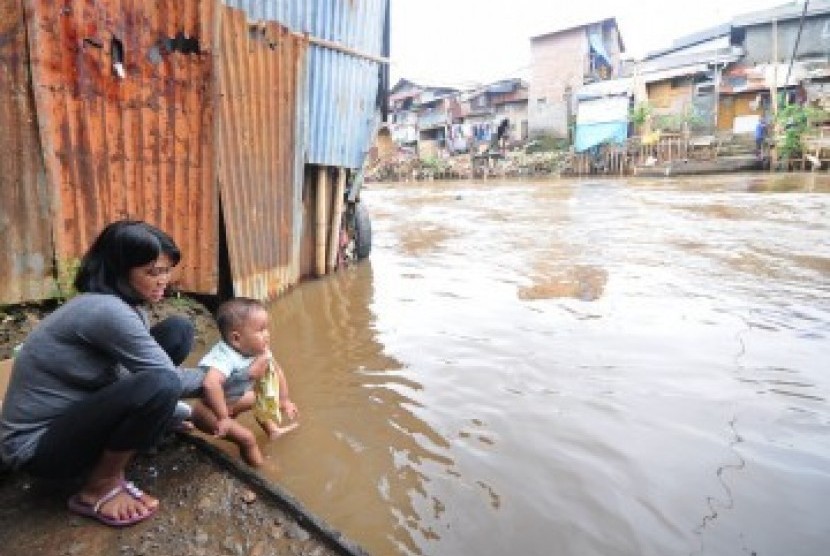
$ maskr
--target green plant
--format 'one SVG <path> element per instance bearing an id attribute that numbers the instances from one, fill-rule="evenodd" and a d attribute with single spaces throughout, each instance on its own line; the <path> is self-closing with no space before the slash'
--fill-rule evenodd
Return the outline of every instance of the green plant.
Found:
<path id="1" fill-rule="evenodd" d="M 435 171 L 442 171 L 448 168 L 449 164 L 445 161 L 435 156 L 428 156 L 421 159 L 421 164 L 423 168 Z"/>
<path id="2" fill-rule="evenodd" d="M 800 157 L 803 150 L 802 140 L 806 131 L 814 125 L 827 120 L 830 114 L 819 108 L 810 105 L 790 104 L 779 108 L 776 121 L 777 128 L 783 133 L 776 138 L 779 155 L 783 158 L 791 159 Z"/>
<path id="3" fill-rule="evenodd" d="M 630 109 L 629 118 L 632 124 L 633 124 L 637 127 L 641 127 L 646 122 L 653 112 L 651 105 L 647 102 L 640 102 Z"/>
<path id="4" fill-rule="evenodd" d="M 171 290 L 169 297 L 167 297 L 168 302 L 174 307 L 181 309 L 188 309 L 193 307 L 197 307 L 199 304 L 198 302 L 184 295 L 178 290 Z"/>
<path id="5" fill-rule="evenodd" d="M 525 152 L 528 154 L 543 152 L 548 152 L 567 151 L 569 147 L 569 143 L 567 139 L 554 137 L 549 135 L 543 135 L 534 139 L 526 145 Z"/>
<path id="6" fill-rule="evenodd" d="M 654 117 L 654 128 L 669 131 L 674 131 L 679 132 L 683 130 L 684 124 L 689 128 L 699 126 L 705 123 L 704 119 L 692 109 L 687 106 L 682 112 L 670 114 L 663 114 Z"/>
<path id="7" fill-rule="evenodd" d="M 76 258 L 58 261 L 57 262 L 54 290 L 52 296 L 61 304 L 72 298 L 78 293 L 74 286 L 74 281 L 80 266 L 80 260 Z"/>

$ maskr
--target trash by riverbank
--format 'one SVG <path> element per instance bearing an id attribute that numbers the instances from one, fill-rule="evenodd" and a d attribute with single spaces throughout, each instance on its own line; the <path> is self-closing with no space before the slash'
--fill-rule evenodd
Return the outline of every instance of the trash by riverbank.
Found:
<path id="1" fill-rule="evenodd" d="M 402 150 L 386 157 L 368 161 L 364 171 L 365 180 L 369 182 L 444 179 L 461 179 L 498 177 L 559 175 L 570 170 L 571 153 L 567 151 L 527 152 L 522 148 L 500 152 L 485 152 L 478 154 L 467 153 L 451 155 L 444 155 L 421 158 L 415 153 Z"/>

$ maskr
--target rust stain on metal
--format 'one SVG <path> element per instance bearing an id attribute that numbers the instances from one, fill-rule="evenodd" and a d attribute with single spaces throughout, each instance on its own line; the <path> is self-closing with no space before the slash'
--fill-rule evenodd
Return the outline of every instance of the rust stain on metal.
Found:
<path id="1" fill-rule="evenodd" d="M 110 221 L 127 217 L 148 220 L 169 232 L 181 246 L 184 255 L 178 276 L 183 289 L 211 294 L 216 291 L 218 225 L 213 144 L 212 74 L 216 8 L 214 0 L 165 0 L 149 3 L 126 0 L 59 2 L 36 0 L 30 3 L 29 36 L 34 91 L 47 176 L 55 191 L 55 259 L 68 262 L 80 256 L 100 229 Z"/>
<path id="2" fill-rule="evenodd" d="M 22 2 L 3 2 L 0 6 L 0 131 L 0 239 L 0 304 L 41 299 L 50 295 L 54 289 L 52 247 L 51 243 L 52 227 L 49 192 L 46 185 L 38 136 L 37 123 L 29 73 L 25 21 Z"/>
<path id="3" fill-rule="evenodd" d="M 234 293 L 264 299 L 274 298 L 300 278 L 298 270 L 292 264 L 293 226 L 299 207 L 295 207 L 293 194 L 296 103 L 299 57 L 304 56 L 308 43 L 277 23 L 267 22 L 249 27 L 244 11 L 226 7 L 222 9 L 217 75 L 218 97 L 218 178 L 224 218 L 226 225 Z"/>
<path id="4" fill-rule="evenodd" d="M 249 26 L 244 14 L 213 0 L 159 0 L 151 3 L 132 0 L 31 0 L 3 3 L 0 14 L 0 93 L 5 101 L 0 108 L 2 174 L 0 178 L 0 240 L 10 246 L 0 261 L 0 302 L 18 302 L 53 295 L 54 278 L 67 272 L 106 223 L 122 218 L 145 219 L 172 234 L 184 252 L 178 278 L 183 290 L 213 294 L 218 288 L 219 201 L 220 189 L 235 293 L 271 299 L 301 279 L 303 254 L 293 252 L 304 211 L 295 198 L 296 132 L 308 40 L 273 22 Z"/>

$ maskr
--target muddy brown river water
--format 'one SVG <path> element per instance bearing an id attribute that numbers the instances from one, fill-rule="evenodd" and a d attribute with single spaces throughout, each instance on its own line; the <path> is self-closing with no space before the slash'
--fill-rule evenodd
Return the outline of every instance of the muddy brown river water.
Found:
<path id="1" fill-rule="evenodd" d="M 374 225 L 372 259 L 326 279 L 305 284 L 272 305 L 274 344 L 303 415 L 300 429 L 268 446 L 267 473 L 324 519 L 376 555 L 704 555 L 813 556 L 827 553 L 830 542 L 830 209 L 830 176 L 754 174 L 688 178 L 371 184 L 363 191 Z"/>

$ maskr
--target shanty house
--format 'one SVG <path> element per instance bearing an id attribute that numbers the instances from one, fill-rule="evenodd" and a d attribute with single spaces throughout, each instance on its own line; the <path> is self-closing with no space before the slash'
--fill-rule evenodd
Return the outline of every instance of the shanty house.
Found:
<path id="1" fill-rule="evenodd" d="M 744 55 L 740 61 L 724 71 L 719 106 L 718 129 L 744 132 L 753 129 L 758 117 L 770 113 L 770 91 L 774 83 L 780 94 L 785 93 L 793 100 L 806 100 L 830 108 L 830 61 L 827 56 L 830 51 L 830 2 L 814 0 L 808 4 L 791 4 L 738 16 L 731 23 L 733 42 L 743 45 Z"/>
<path id="2" fill-rule="evenodd" d="M 665 130 L 678 131 L 686 125 L 689 130 L 701 133 L 712 133 L 717 119 L 717 104 L 719 77 L 722 71 L 742 58 L 743 48 L 733 42 L 730 25 L 726 24 L 704 30 L 675 40 L 670 47 L 649 53 L 627 71 L 637 83 L 644 85 L 652 114 L 654 127 Z"/>
<path id="3" fill-rule="evenodd" d="M 418 145 L 422 140 L 443 145 L 447 136 L 447 128 L 452 122 L 451 99 L 458 91 L 450 87 L 422 86 L 406 79 L 399 79 L 389 93 L 389 117 L 392 139 L 399 145 Z"/>
<path id="4" fill-rule="evenodd" d="M 452 108 L 454 94 L 458 91 L 426 90 L 421 94 L 418 112 L 419 146 L 425 143 L 433 145 L 439 148 L 444 148 L 449 134 L 447 129 L 452 123 Z"/>
<path id="5" fill-rule="evenodd" d="M 389 92 L 389 127 L 393 141 L 400 145 L 408 145 L 418 143 L 418 129 L 417 100 L 425 88 L 405 79 L 400 79 Z"/>
<path id="6" fill-rule="evenodd" d="M 625 48 L 615 18 L 609 18 L 566 28 L 531 37 L 531 76 L 528 106 L 529 135 L 533 136 L 550 135 L 566 138 L 570 135 L 569 131 L 575 114 L 575 91 L 586 84 L 618 77 L 620 72 L 620 57 Z"/>
<path id="7" fill-rule="evenodd" d="M 527 107 L 528 84 L 521 79 L 513 78 L 498 81 L 479 87 L 457 96 L 461 108 L 460 112 L 454 113 L 454 135 L 458 135 L 460 129 L 465 137 L 475 142 L 480 141 L 490 142 L 491 138 L 503 121 L 507 119 L 506 139 L 513 141 L 525 140 L 528 135 Z"/>

